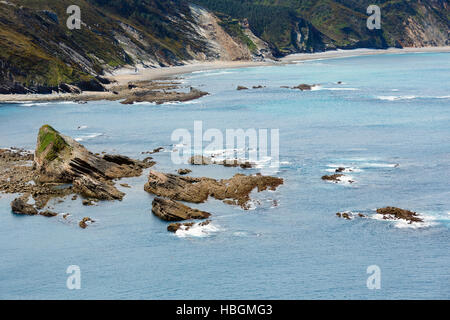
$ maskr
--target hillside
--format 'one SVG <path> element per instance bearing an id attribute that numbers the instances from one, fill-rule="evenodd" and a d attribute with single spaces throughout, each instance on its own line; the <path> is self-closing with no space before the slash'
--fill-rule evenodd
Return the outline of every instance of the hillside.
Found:
<path id="1" fill-rule="evenodd" d="M 190 61 L 221 60 L 245 60 L 273 58 L 296 52 L 313 52 L 339 48 L 356 48 L 361 47 L 384 48 L 390 46 L 436 46 L 449 44 L 449 6 L 446 0 L 387 1 L 351 0 L 194 0 L 190 3 L 184 0 L 64 0 L 53 1 L 33 0 L 0 0 L 0 93 L 15 93 L 64 91 L 63 83 L 74 84 L 85 90 L 103 90 L 102 83 L 108 82 L 100 76 L 126 65 L 137 65 L 150 68 L 184 64 Z M 382 30 L 369 31 L 366 27 L 366 9 L 369 3 L 377 3 L 383 10 Z M 74 4 L 81 8 L 81 30 L 69 30 L 66 25 L 67 16 L 66 8 Z"/>
<path id="2" fill-rule="evenodd" d="M 402 47 L 442 46 L 450 44 L 449 32 L 450 28 L 450 6 L 447 0 L 219 0 L 192 0 L 215 12 L 230 16 L 237 19 L 247 19 L 255 35 L 268 42 L 279 55 L 284 55 L 296 52 L 312 52 L 339 48 L 344 49 L 367 47 L 373 48 Z M 366 10 L 370 4 L 375 4 L 380 7 L 382 15 L 382 30 L 369 30 L 366 26 L 367 17 Z"/>

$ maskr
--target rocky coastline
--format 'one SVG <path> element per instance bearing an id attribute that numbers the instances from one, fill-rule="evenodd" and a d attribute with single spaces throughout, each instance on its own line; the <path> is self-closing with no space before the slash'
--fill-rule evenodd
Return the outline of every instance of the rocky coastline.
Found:
<path id="1" fill-rule="evenodd" d="M 154 167 L 155 163 L 151 157 L 139 160 L 116 154 L 94 154 L 72 138 L 62 134 L 47 124 L 39 129 L 35 152 L 15 148 L 7 149 L 0 149 L 0 192 L 20 195 L 11 202 L 11 212 L 20 215 L 54 217 L 60 214 L 51 210 L 47 205 L 50 200 L 56 198 L 61 202 L 68 198 L 75 200 L 81 197 L 83 206 L 91 206 L 100 201 L 121 201 L 125 195 L 115 184 L 123 178 L 142 176 L 144 170 Z M 202 204 L 210 197 L 219 200 L 228 205 L 238 206 L 244 210 L 249 210 L 250 195 L 252 191 L 276 190 L 283 183 L 283 179 L 269 176 L 236 174 L 232 178 L 219 180 L 205 177 L 197 178 L 186 176 L 192 171 L 188 169 L 179 169 L 177 175 L 150 170 L 144 190 L 153 195 L 154 199 L 151 205 L 151 211 L 157 217 L 165 221 L 179 223 L 168 225 L 168 231 L 175 232 L 179 229 L 187 230 L 195 224 L 194 220 L 205 220 L 211 217 L 211 213 L 190 207 L 181 202 Z M 91 217 L 84 217 L 78 224 L 83 230 L 96 221 Z M 143 152 L 143 154 L 160 152 L 163 148 L 159 147 L 150 152 Z M 69 213 L 61 214 L 65 220 L 69 217 Z M 118 182 L 124 188 L 130 188 L 127 184 Z M 200 226 L 210 224 L 209 220 Z M 30 203 L 31 197 L 34 203 Z"/>

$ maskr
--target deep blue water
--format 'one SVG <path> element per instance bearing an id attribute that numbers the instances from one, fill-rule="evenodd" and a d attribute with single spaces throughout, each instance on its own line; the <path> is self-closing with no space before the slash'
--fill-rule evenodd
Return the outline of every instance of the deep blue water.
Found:
<path id="1" fill-rule="evenodd" d="M 357 57 L 306 62 L 293 65 L 213 71 L 183 76 L 185 82 L 212 94 L 192 103 L 156 106 L 148 104 L 125 106 L 117 102 L 93 102 L 86 104 L 0 104 L 0 147 L 16 146 L 34 150 L 38 127 L 48 123 L 64 134 L 77 138 L 90 150 L 122 153 L 134 157 L 144 157 L 140 153 L 161 146 L 171 149 L 171 133 L 178 128 L 193 130 L 194 120 L 203 120 L 203 128 L 274 128 L 280 130 L 280 170 L 275 174 L 285 179 L 285 184 L 276 191 L 255 195 L 260 201 L 255 210 L 247 211 L 213 200 L 194 206 L 212 213 L 213 224 L 218 230 L 203 237 L 182 237 L 166 232 L 166 224 L 151 214 L 152 196 L 142 190 L 147 176 L 122 180 L 132 186 L 123 202 L 103 202 L 94 207 L 83 207 L 80 200 L 52 204 L 58 212 L 71 212 L 71 219 L 17 216 L 11 213 L 9 204 L 14 195 L 0 195 L 0 298 L 63 299 L 117 298 L 124 299 L 315 299 L 319 298 L 334 299 L 450 299 L 449 245 L 450 235 L 450 53 L 427 53 Z M 427 216 L 427 223 L 420 228 L 405 227 L 399 223 L 367 219 L 343 220 L 336 217 L 336 212 L 347 210 L 372 214 L 374 209 L 388 205 L 414 210 Z M 355 169 L 350 175 L 356 182 L 351 185 L 338 185 L 324 182 L 319 178 L 332 169 L 334 165 L 345 165 Z M 258 169 L 247 170 L 214 166 L 191 167 L 194 176 L 229 177 L 238 172 L 257 173 Z M 82 290 L 68 290 L 66 269 L 70 264 L 81 267 Z M 375 264 L 381 268 L 381 290 L 368 290 L 366 268 Z M 171 172 L 183 166 L 171 164 L 170 152 L 155 154 L 156 170 Z M 302 83 L 321 83 L 320 90 L 308 92 L 279 88 L 284 85 L 294 86 Z M 85 215 L 98 221 L 83 231 L 76 223 Z M 236 85 L 266 85 L 265 89 L 237 91 Z M 279 206 L 271 207 L 272 199 L 277 199 Z"/>

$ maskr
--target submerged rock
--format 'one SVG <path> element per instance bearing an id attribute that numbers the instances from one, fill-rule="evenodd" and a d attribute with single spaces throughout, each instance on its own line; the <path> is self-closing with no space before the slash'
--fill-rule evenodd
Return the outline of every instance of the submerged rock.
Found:
<path id="1" fill-rule="evenodd" d="M 258 175 L 249 175 L 237 174 L 229 179 L 217 180 L 205 177 L 201 178 L 185 177 L 172 174 L 166 174 L 154 171 L 150 171 L 148 182 L 143 188 L 148 192 L 161 197 L 166 197 L 175 200 L 184 201 L 194 203 L 204 203 L 210 196 L 220 200 L 236 200 L 236 204 L 240 205 L 243 209 L 248 209 L 247 203 L 250 199 L 250 194 L 255 188 L 259 192 L 269 189 L 274 190 L 283 183 L 283 179 L 275 177 Z"/>
<path id="2" fill-rule="evenodd" d="M 411 222 L 409 223 L 416 222 L 423 222 L 423 219 L 419 217 L 417 213 L 407 210 L 394 207 L 384 207 L 386 208 L 381 208 L 376 210 L 377 213 L 383 215 L 383 219 L 387 220 L 394 219 L 401 219 Z"/>
<path id="3" fill-rule="evenodd" d="M 347 220 L 351 220 L 355 218 L 356 217 L 362 218 L 366 218 L 367 217 L 363 214 L 359 213 L 355 213 L 347 211 L 348 212 L 344 212 L 340 213 L 341 212 L 336 213 L 336 216 L 340 218 L 346 219 Z"/>
<path id="4" fill-rule="evenodd" d="M 305 84 L 301 84 L 297 86 L 292 88 L 293 89 L 298 89 L 302 91 L 307 91 L 311 90 L 314 86 L 314 85 Z"/>
<path id="5" fill-rule="evenodd" d="M 94 220 L 89 217 L 85 217 L 79 222 L 79 226 L 84 229 L 87 228 L 88 225 L 95 222 L 95 220 Z"/>
<path id="6" fill-rule="evenodd" d="M 248 90 L 248 88 L 244 86 L 239 85 L 237 88 L 238 91 L 243 90 Z"/>
<path id="7" fill-rule="evenodd" d="M 338 178 L 340 178 L 344 176 L 343 174 L 335 174 L 331 175 L 327 175 L 323 176 L 322 177 L 321 179 L 325 181 L 339 182 L 341 182 L 342 181 Z"/>
<path id="8" fill-rule="evenodd" d="M 178 202 L 172 200 L 159 198 L 154 198 L 152 205 L 152 210 L 153 214 L 165 221 L 180 221 L 194 219 L 205 219 L 210 217 L 210 213 L 191 208 Z"/>

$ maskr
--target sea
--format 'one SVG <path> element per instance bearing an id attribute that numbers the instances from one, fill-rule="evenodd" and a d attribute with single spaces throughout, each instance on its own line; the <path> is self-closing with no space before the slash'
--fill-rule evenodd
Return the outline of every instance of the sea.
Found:
<path id="1" fill-rule="evenodd" d="M 211 213 L 211 224 L 171 233 L 167 231 L 168 223 L 157 218 L 151 211 L 154 196 L 144 191 L 148 170 L 140 177 L 121 179 L 132 188 L 117 185 L 126 195 L 123 201 L 101 202 L 91 207 L 82 206 L 82 199 L 52 200 L 48 205 L 61 214 L 57 217 L 21 216 L 11 213 L 10 202 L 18 195 L 0 194 L 0 299 L 450 299 L 450 53 L 405 53 L 300 61 L 285 65 L 204 71 L 181 76 L 177 79 L 186 90 L 191 86 L 210 93 L 200 99 L 183 103 L 122 105 L 118 102 L 5 103 L 0 105 L 0 148 L 19 147 L 34 151 L 39 128 L 46 124 L 75 139 L 93 152 L 115 153 L 142 159 L 149 155 L 142 153 L 162 146 L 165 150 L 151 155 L 157 163 L 151 170 L 173 173 L 180 168 L 189 168 L 195 177 L 229 178 L 236 174 L 270 174 L 284 179 L 284 184 L 274 191 L 252 192 L 248 211 L 211 198 L 206 203 L 188 205 Z M 204 132 L 211 128 L 224 134 L 229 129 L 278 130 L 278 161 L 275 167 L 270 154 L 250 169 L 217 165 L 197 166 L 176 163 L 172 155 L 188 147 L 188 143 L 173 140 L 173 133 L 182 128 L 194 136 L 195 123 L 201 123 Z M 424 222 L 410 224 L 400 220 L 384 220 L 374 211 L 388 205 L 415 211 L 423 217 Z M 339 184 L 325 181 L 320 177 L 333 174 L 338 167 L 345 167 L 345 177 Z M 84 216 L 96 221 L 83 230 L 77 224 Z M 309 92 L 290 88 L 303 83 L 316 85 Z M 351 220 L 339 218 L 335 213 L 348 211 L 357 216 Z M 231 150 L 225 145 L 211 152 L 220 157 Z M 235 90 L 240 84 L 250 90 Z M 79 285 L 73 286 L 74 275 Z"/>

